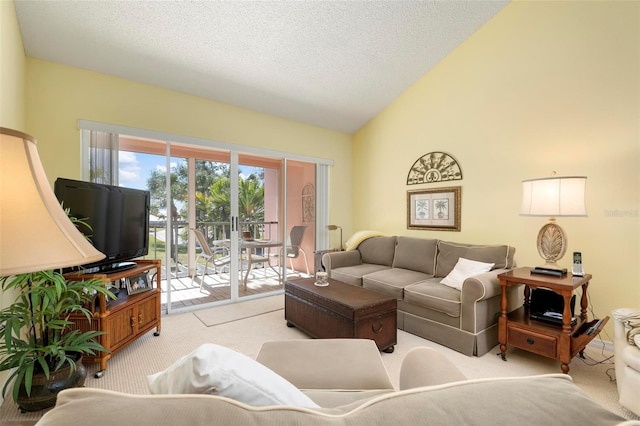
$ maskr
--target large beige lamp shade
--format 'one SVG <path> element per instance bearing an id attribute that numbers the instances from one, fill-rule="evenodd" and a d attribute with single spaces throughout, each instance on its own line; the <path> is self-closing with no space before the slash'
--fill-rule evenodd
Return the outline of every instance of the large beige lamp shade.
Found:
<path id="1" fill-rule="evenodd" d="M 522 180 L 522 203 L 520 214 L 526 216 L 540 216 L 549 217 L 549 222 L 541 228 L 538 235 L 537 246 L 540 256 L 544 259 L 547 266 L 552 267 L 557 267 L 556 262 L 565 254 L 567 246 L 567 236 L 563 229 L 555 223 L 557 217 L 574 217 L 587 216 L 585 202 L 586 177 L 582 176 L 555 177 Z"/>
<path id="2" fill-rule="evenodd" d="M 101 260 L 106 256 L 94 248 L 77 229 L 65 214 L 53 192 L 44 171 L 37 152 L 35 140 L 29 135 L 10 129 L 0 128 L 0 276 L 9 276 L 18 274 L 76 266 Z"/>

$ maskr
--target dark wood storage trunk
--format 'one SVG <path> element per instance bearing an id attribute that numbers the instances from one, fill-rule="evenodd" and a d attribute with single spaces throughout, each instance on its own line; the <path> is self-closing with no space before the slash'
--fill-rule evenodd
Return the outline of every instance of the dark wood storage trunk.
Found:
<path id="1" fill-rule="evenodd" d="M 285 284 L 285 315 L 288 325 L 297 327 L 312 337 L 319 338 L 361 338 L 374 340 L 378 347 L 382 351 L 392 352 L 397 340 L 397 300 L 377 292 L 329 279 L 329 286 L 325 287 L 314 286 L 314 278 L 307 279 L 287 280 Z"/>

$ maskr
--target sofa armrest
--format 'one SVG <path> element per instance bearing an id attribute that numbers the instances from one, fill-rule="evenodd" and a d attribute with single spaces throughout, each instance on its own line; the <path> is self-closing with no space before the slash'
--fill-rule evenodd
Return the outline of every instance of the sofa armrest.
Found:
<path id="1" fill-rule="evenodd" d="M 476 302 L 482 300 L 489 299 L 493 297 L 501 295 L 501 287 L 497 276 L 502 273 L 503 273 L 509 270 L 507 269 L 498 268 L 466 279 L 463 283 L 461 296 L 463 305 L 470 302 Z"/>
<path id="2" fill-rule="evenodd" d="M 426 347 L 417 347 L 412 349 L 407 353 L 402 361 L 399 380 L 399 384 L 400 390 L 444 384 L 467 379 L 461 371 L 447 358 L 441 353 L 434 349 Z"/>
<path id="3" fill-rule="evenodd" d="M 348 251 L 341 251 L 325 253 L 322 258 L 322 263 L 329 277 L 331 277 L 331 269 L 343 267 L 353 266 L 361 264 L 361 256 L 359 250 L 350 250 Z"/>
<path id="4" fill-rule="evenodd" d="M 500 268 L 468 278 L 463 283 L 461 294 L 461 329 L 475 333 L 482 331 L 496 323 L 500 312 L 501 286 L 497 277 L 501 273 L 509 270 Z M 513 286 L 508 289 L 507 297 L 508 299 L 508 305 L 510 309 L 515 309 L 519 306 L 518 295 L 518 288 L 521 286 Z"/>

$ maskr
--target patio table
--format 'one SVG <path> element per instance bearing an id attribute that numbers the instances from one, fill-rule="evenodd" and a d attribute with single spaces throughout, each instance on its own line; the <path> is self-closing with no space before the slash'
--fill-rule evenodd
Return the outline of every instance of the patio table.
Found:
<path id="1" fill-rule="evenodd" d="M 239 240 L 239 248 L 246 250 L 247 269 L 243 278 L 243 282 L 246 288 L 249 275 L 253 268 L 253 264 L 258 263 L 267 263 L 270 268 L 278 275 L 278 279 L 281 280 L 281 276 L 280 271 L 271 264 L 269 255 L 265 256 L 256 255 L 256 250 L 260 248 L 266 248 L 268 252 L 270 248 L 279 247 L 283 247 L 283 242 L 275 241 L 264 239 L 257 239 L 255 240 Z M 223 246 L 230 247 L 230 240 L 225 240 L 220 242 Z"/>

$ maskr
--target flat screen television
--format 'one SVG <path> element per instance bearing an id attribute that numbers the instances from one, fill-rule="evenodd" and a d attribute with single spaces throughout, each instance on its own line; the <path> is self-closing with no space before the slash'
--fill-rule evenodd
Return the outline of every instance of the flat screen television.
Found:
<path id="1" fill-rule="evenodd" d="M 55 195 L 62 204 L 64 209 L 70 209 L 70 215 L 83 220 L 91 226 L 91 230 L 81 229 L 88 236 L 94 247 L 107 256 L 102 260 L 94 263 L 83 265 L 74 270 L 90 273 L 101 272 L 113 272 L 136 266 L 131 260 L 147 254 L 149 245 L 149 225 L 150 195 L 149 191 L 68 179 L 58 178 L 55 183 L 54 188 Z"/>

